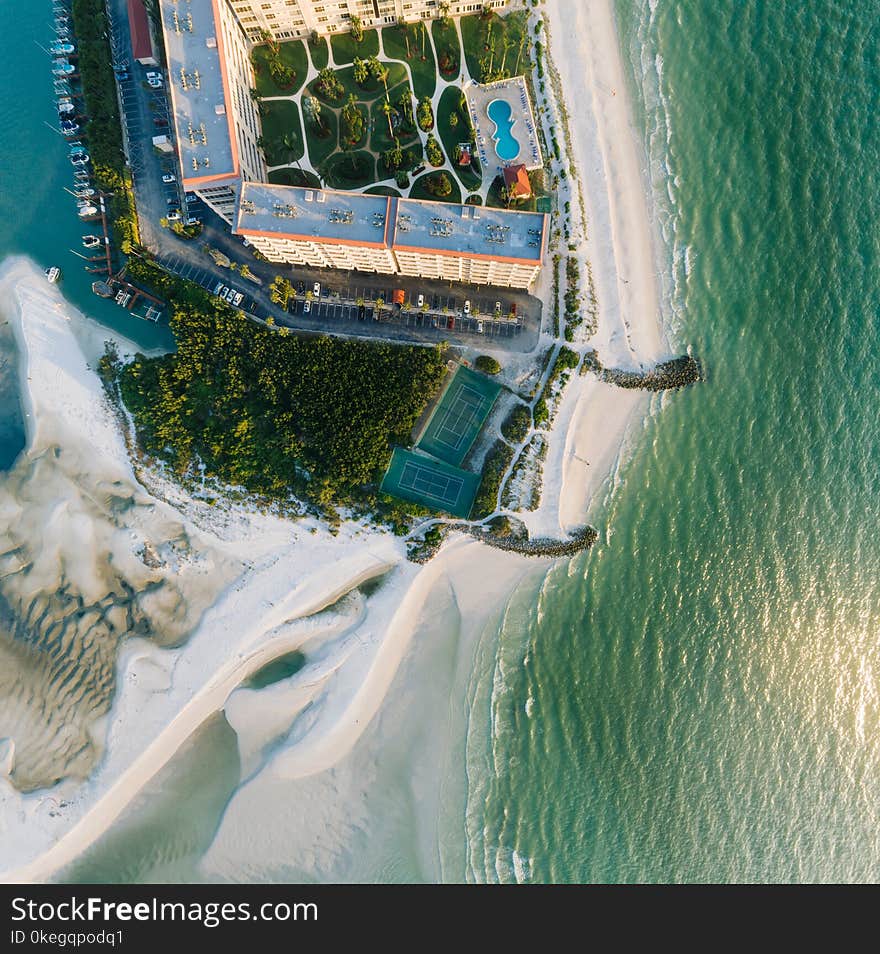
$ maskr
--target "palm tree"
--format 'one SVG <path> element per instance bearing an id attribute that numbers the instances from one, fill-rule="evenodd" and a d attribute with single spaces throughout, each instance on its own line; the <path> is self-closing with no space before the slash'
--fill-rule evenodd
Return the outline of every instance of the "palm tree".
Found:
<path id="1" fill-rule="evenodd" d="M 320 131 L 324 131 L 325 127 L 321 115 L 321 105 L 315 96 L 306 96 L 303 101 L 303 106 L 305 111 L 316 125 Z"/>
<path id="2" fill-rule="evenodd" d="M 519 75 L 520 64 L 522 55 L 527 39 L 527 35 L 524 29 L 521 35 L 517 54 L 516 65 L 514 71 L 514 75 Z"/>
<path id="3" fill-rule="evenodd" d="M 388 98 L 388 91 L 387 82 L 389 75 L 389 69 L 383 65 L 376 56 L 372 56 L 369 61 L 370 65 L 370 70 L 376 79 L 382 83 L 385 89 L 386 101 Z"/>
<path id="4" fill-rule="evenodd" d="M 390 103 L 386 100 L 381 107 L 382 111 L 385 116 L 388 123 L 389 133 L 394 138 L 394 132 L 391 118 L 394 111 L 394 109 Z"/>
<path id="5" fill-rule="evenodd" d="M 360 85 L 363 85 L 366 81 L 369 75 L 369 67 L 367 61 L 359 57 L 355 57 L 353 63 L 353 75 L 354 81 Z"/>
<path id="6" fill-rule="evenodd" d="M 401 30 L 406 46 L 406 53 L 408 60 L 411 56 L 411 52 L 409 42 L 409 25 L 403 16 L 398 16 L 396 23 L 397 27 Z"/>

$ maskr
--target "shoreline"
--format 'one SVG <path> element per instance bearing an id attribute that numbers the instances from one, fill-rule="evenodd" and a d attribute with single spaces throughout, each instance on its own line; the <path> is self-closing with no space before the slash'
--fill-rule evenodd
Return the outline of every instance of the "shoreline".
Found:
<path id="1" fill-rule="evenodd" d="M 346 523 L 336 538 L 308 519 L 293 522 L 240 507 L 219 516 L 180 489 L 172 504 L 157 500 L 135 476 L 123 439 L 96 375 L 87 368 L 85 332 L 77 337 L 69 322 L 85 330 L 90 320 L 69 307 L 36 268 L 26 277 L 25 259 L 14 259 L 0 270 L 0 290 L 16 277 L 21 393 L 30 453 L 38 438 L 86 440 L 105 464 L 159 507 L 168 509 L 200 540 L 215 530 L 211 545 L 240 568 L 233 581 L 216 593 L 202 620 L 181 646 L 169 650 L 129 638 L 117 658 L 118 684 L 110 712 L 98 730 L 107 734 L 103 755 L 88 779 L 21 795 L 0 776 L 0 832 L 8 849 L 0 881 L 47 880 L 92 846 L 207 717 L 221 710 L 251 672 L 306 643 L 319 643 L 316 659 L 286 683 L 298 690 L 300 703 L 314 710 L 295 739 L 265 763 L 287 779 L 317 775 L 342 761 L 381 712 L 419 626 L 423 607 L 442 580 L 465 589 L 476 585 L 475 568 L 487 571 L 479 586 L 499 600 L 526 572 L 527 558 L 489 551 L 475 540 L 455 533 L 424 568 L 406 562 L 403 542 L 362 524 Z M 551 56 L 568 102 L 592 102 L 594 111 L 569 114 L 568 129 L 588 216 L 582 244 L 584 259 L 592 261 L 598 291 L 599 329 L 589 343 L 606 363 L 636 369 L 666 356 L 646 191 L 630 117 L 616 25 L 609 0 L 592 0 L 589 12 L 579 9 L 569 30 L 572 9 L 561 0 L 546 0 Z M 620 459 L 626 436 L 648 397 L 578 375 L 567 384 L 550 436 L 541 506 L 522 517 L 534 536 L 555 536 L 582 525 Z M 364 603 L 359 619 L 352 621 L 334 604 L 369 578 L 390 576 Z M 28 344 L 26 328 L 45 346 L 41 354 Z M 101 328 L 102 338 L 125 339 Z M 194 524 L 190 507 L 206 518 Z"/>

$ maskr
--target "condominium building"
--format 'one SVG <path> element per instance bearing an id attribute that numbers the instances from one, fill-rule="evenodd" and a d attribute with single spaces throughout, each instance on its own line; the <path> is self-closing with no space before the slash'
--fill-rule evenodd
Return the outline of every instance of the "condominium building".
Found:
<path id="1" fill-rule="evenodd" d="M 303 38 L 315 31 L 320 34 L 349 31 L 352 16 L 358 17 L 365 28 L 379 27 L 395 23 L 399 17 L 411 22 L 436 18 L 442 15 L 458 16 L 479 12 L 485 5 L 496 10 L 506 7 L 511 0 L 383 0 L 229 0 L 250 40 L 258 40 L 263 30 L 269 31 L 278 39 Z"/>
<path id="2" fill-rule="evenodd" d="M 249 57 L 249 43 L 226 0 L 160 0 L 171 106 L 184 188 L 197 192 L 218 214 L 231 221 L 241 181 L 266 179 L 265 163 L 257 143 L 260 133 L 257 111 L 249 92 L 255 81 Z"/>
<path id="3" fill-rule="evenodd" d="M 548 216 L 542 213 L 521 212 L 465 205 L 249 182 L 243 183 L 232 230 L 243 236 L 271 261 L 347 270 L 436 278 L 459 282 L 528 289 L 540 272 L 547 242 Z"/>

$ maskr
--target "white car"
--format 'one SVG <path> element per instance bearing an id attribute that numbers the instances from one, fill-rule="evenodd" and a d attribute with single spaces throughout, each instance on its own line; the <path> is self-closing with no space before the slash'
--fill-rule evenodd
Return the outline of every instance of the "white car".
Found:
<path id="1" fill-rule="evenodd" d="M 483 334 L 484 332 L 484 324 L 482 320 L 478 320 L 476 329 L 478 333 Z"/>
<path id="2" fill-rule="evenodd" d="M 240 306 L 244 296 L 242 292 L 235 292 L 233 304 L 237 307 Z"/>
<path id="3" fill-rule="evenodd" d="M 176 182 L 176 176 L 167 173 L 162 175 L 162 182 L 165 184 L 171 184 Z"/>
<path id="4" fill-rule="evenodd" d="M 494 310 L 496 314 L 500 314 L 501 310 L 501 304 L 500 300 L 495 302 Z"/>
<path id="5" fill-rule="evenodd" d="M 223 285 L 222 282 L 218 282 L 214 290 L 214 296 L 221 296 L 222 294 Z"/>
<path id="6" fill-rule="evenodd" d="M 303 307 L 303 314 L 309 314 L 311 310 L 311 300 L 305 299 Z"/>
<path id="7" fill-rule="evenodd" d="M 313 286 L 313 293 L 315 297 L 320 297 L 321 290 L 321 286 L 320 282 L 315 282 Z"/>
<path id="8" fill-rule="evenodd" d="M 157 89 L 162 87 L 163 83 L 162 75 L 160 73 L 153 71 L 148 71 L 146 74 L 146 78 L 148 85 L 152 88 Z"/>
<path id="9" fill-rule="evenodd" d="M 421 309 L 424 305 L 425 300 L 423 294 L 419 294 L 418 296 L 417 303 L 417 307 Z"/>
<path id="10" fill-rule="evenodd" d="M 233 288 L 229 288 L 226 295 L 226 299 L 230 304 L 234 303 L 234 298 L 237 291 Z"/>
<path id="11" fill-rule="evenodd" d="M 469 315 L 471 311 L 471 303 L 469 299 L 464 302 L 464 314 Z"/>
<path id="12" fill-rule="evenodd" d="M 181 215 L 179 211 L 175 209 L 170 211 L 167 217 L 168 221 L 177 221 L 181 219 Z"/>
<path id="13" fill-rule="evenodd" d="M 228 300 L 227 298 L 229 291 L 229 289 L 226 285 L 221 286 L 220 297 Z"/>

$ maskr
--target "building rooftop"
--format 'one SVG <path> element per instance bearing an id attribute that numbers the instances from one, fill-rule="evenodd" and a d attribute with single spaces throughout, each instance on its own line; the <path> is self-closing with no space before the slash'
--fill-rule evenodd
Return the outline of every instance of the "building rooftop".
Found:
<path id="1" fill-rule="evenodd" d="M 389 197 L 250 182 L 244 182 L 242 186 L 234 222 L 234 232 L 241 234 L 259 234 L 282 238 L 300 238 L 385 247 L 390 230 L 387 226 L 391 201 Z"/>
<path id="2" fill-rule="evenodd" d="M 397 214 L 393 243 L 395 248 L 428 250 L 444 253 L 483 256 L 496 259 L 515 259 L 538 263 L 542 258 L 545 244 L 546 216 L 542 213 L 522 212 L 476 206 L 407 199 L 398 199 Z"/>
<path id="3" fill-rule="evenodd" d="M 218 180 L 238 174 L 238 159 L 232 127 L 231 104 L 227 103 L 222 32 L 216 21 L 214 0 L 191 0 L 185 3 L 161 0 L 161 12 L 168 67 L 168 78 L 184 185 L 192 187 L 206 180 Z"/>
<path id="4" fill-rule="evenodd" d="M 153 58 L 153 48 L 149 20 L 142 0 L 127 0 L 127 8 L 133 55 L 136 60 Z"/>

